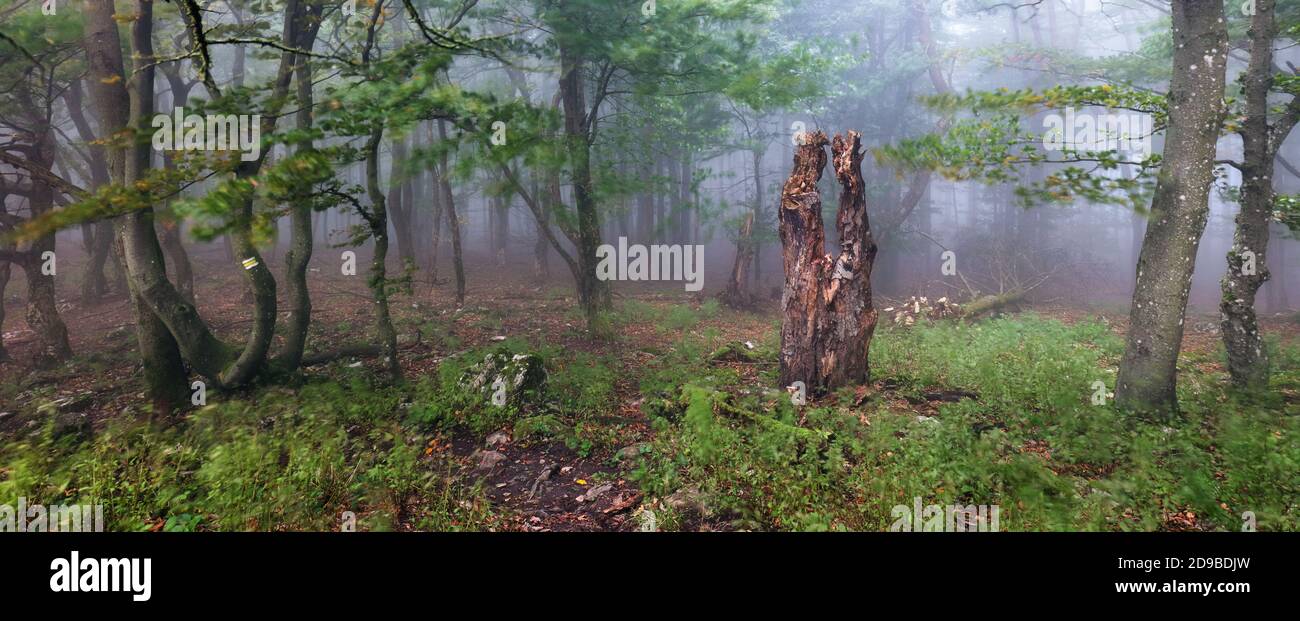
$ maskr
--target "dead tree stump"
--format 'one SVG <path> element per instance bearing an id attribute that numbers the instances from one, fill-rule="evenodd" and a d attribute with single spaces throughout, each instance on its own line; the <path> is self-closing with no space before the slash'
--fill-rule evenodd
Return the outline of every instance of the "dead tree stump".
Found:
<path id="1" fill-rule="evenodd" d="M 878 316 L 871 301 L 870 275 L 876 252 L 867 217 L 859 132 L 835 137 L 832 146 L 833 167 L 842 189 L 837 217 L 840 251 L 836 258 L 826 253 L 818 184 L 826 163 L 827 136 L 821 131 L 803 136 L 795 155 L 793 172 L 783 188 L 780 212 L 780 237 L 782 242 L 785 279 L 779 379 L 784 386 L 803 381 L 808 391 L 818 393 L 869 380 L 868 349 Z"/>

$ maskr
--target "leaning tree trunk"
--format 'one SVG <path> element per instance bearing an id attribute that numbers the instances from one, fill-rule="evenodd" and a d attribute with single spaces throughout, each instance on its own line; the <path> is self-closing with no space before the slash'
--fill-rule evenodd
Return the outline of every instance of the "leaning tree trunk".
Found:
<path id="1" fill-rule="evenodd" d="M 1208 216 L 1208 198 L 1213 175 L 1215 148 L 1224 112 L 1223 102 L 1227 41 L 1223 3 L 1200 0 L 1175 0 L 1172 5 L 1174 46 L 1172 79 L 1169 90 L 1169 119 L 1163 160 L 1138 265 L 1125 352 L 1121 361 L 1115 392 L 1117 406 L 1167 415 L 1177 411 L 1176 365 L 1184 329 L 1184 317 L 1197 250 Z"/>
<path id="2" fill-rule="evenodd" d="M 784 386 L 802 381 L 810 392 L 817 393 L 869 380 L 868 351 L 877 316 L 871 301 L 870 273 L 876 252 L 867 217 L 859 133 L 850 130 L 846 137 L 836 136 L 832 146 L 835 174 L 842 187 L 837 219 L 840 242 L 840 255 L 834 259 L 825 253 L 825 237 L 821 214 L 821 201 L 817 186 L 826 162 L 826 135 L 820 132 L 806 136 L 796 152 L 793 173 L 784 186 L 779 217 L 785 274 L 785 288 L 782 301 L 783 316 L 779 379 Z"/>
<path id="3" fill-rule="evenodd" d="M 1269 223 L 1272 217 L 1274 161 L 1276 150 L 1290 129 L 1285 120 L 1278 120 L 1279 139 L 1271 140 L 1268 120 L 1268 96 L 1273 83 L 1273 46 L 1277 31 L 1272 0 L 1258 0 L 1250 29 L 1251 43 L 1249 64 L 1243 79 L 1246 113 L 1240 132 L 1243 141 L 1242 184 L 1233 245 L 1227 256 L 1228 268 L 1221 282 L 1221 332 L 1224 341 L 1230 375 L 1234 385 L 1248 389 L 1266 388 L 1269 378 L 1269 362 L 1254 309 L 1257 290 L 1271 277 L 1265 261 L 1269 237 Z"/>

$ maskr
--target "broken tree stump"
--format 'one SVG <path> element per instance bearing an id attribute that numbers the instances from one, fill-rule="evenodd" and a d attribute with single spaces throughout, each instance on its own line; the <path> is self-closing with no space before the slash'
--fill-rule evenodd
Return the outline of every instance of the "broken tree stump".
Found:
<path id="1" fill-rule="evenodd" d="M 826 254 L 820 195 L 817 187 L 826 163 L 827 136 L 821 131 L 804 135 L 796 151 L 793 172 L 783 188 L 779 215 L 785 277 L 779 379 L 784 386 L 801 380 L 809 391 L 820 393 L 847 385 L 869 381 L 868 348 L 878 318 L 871 299 L 870 275 L 876 252 L 866 212 L 865 190 L 861 167 L 863 157 L 859 132 L 851 131 L 845 136 L 836 135 L 832 145 L 833 168 L 842 189 L 836 218 L 841 250 L 836 258 Z"/>

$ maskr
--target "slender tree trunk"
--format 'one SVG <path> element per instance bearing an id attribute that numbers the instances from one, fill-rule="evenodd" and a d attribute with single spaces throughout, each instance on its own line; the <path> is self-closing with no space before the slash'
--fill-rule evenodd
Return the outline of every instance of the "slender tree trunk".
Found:
<path id="1" fill-rule="evenodd" d="M 436 285 L 438 281 L 438 262 L 441 244 L 443 213 L 445 209 L 445 198 L 442 180 L 444 173 L 441 163 L 436 163 L 430 168 L 432 186 L 429 193 L 433 209 L 431 225 L 432 233 L 429 266 L 430 264 L 430 280 L 432 285 Z M 435 125 L 431 121 L 427 126 L 429 146 L 435 145 L 433 129 Z"/>
<path id="2" fill-rule="evenodd" d="M 498 267 L 505 267 L 507 258 L 509 234 L 509 214 L 511 201 L 508 196 L 494 198 L 495 218 L 493 225 L 493 237 L 496 263 Z"/>
<path id="3" fill-rule="evenodd" d="M 755 223 L 761 220 L 763 197 L 761 175 L 761 163 L 765 148 L 757 148 L 752 151 L 752 173 L 754 180 L 755 197 L 750 212 L 742 222 L 737 240 L 737 253 L 730 280 L 722 298 L 724 302 L 733 307 L 748 307 L 753 301 L 749 288 L 749 274 L 751 266 L 756 267 L 757 253 L 758 249 L 754 234 Z"/>
<path id="4" fill-rule="evenodd" d="M 596 252 L 600 244 L 601 226 L 592 190 L 590 141 L 582 59 L 566 47 L 561 46 L 561 70 L 560 91 L 565 123 L 565 132 L 573 177 L 573 191 L 577 217 L 577 259 L 581 272 L 578 284 L 579 297 L 589 332 L 597 328 L 599 311 L 609 306 L 609 286 L 598 279 L 596 270 L 597 262 Z"/>
<path id="5" fill-rule="evenodd" d="M 87 250 L 89 257 L 86 270 L 83 276 L 81 295 L 83 305 L 89 305 L 100 299 L 108 290 L 108 281 L 105 274 L 105 269 L 110 258 L 114 232 L 110 220 L 101 220 L 84 226 L 83 230 L 90 232 Z M 86 148 L 90 155 L 88 165 L 91 175 L 92 189 L 97 189 L 111 182 L 103 147 L 98 140 L 85 114 L 84 94 L 81 80 L 74 80 L 65 95 L 69 116 L 82 141 L 87 143 Z"/>
<path id="6" fill-rule="evenodd" d="M 450 170 L 448 159 L 448 155 L 444 152 L 441 157 L 441 169 L 440 180 L 443 197 L 443 204 L 447 217 L 447 222 L 451 235 L 453 254 L 453 262 L 456 279 L 457 306 L 464 305 L 466 284 L 462 249 L 460 220 L 457 214 L 454 195 L 449 179 Z M 438 120 L 440 138 L 445 142 L 447 138 L 445 120 Z"/>
<path id="7" fill-rule="evenodd" d="M 871 301 L 870 274 L 876 252 L 867 217 L 859 133 L 851 131 L 844 137 L 836 136 L 831 149 L 835 172 L 841 188 L 837 220 L 841 253 L 833 260 L 824 252 L 825 239 L 821 215 L 821 199 L 816 187 L 826 163 L 826 135 L 820 132 L 806 136 L 795 157 L 794 170 L 783 189 L 780 219 L 786 282 L 782 301 L 783 315 L 779 378 L 783 386 L 803 382 L 808 390 L 817 393 L 869 380 L 868 351 L 877 316 Z"/>
<path id="8" fill-rule="evenodd" d="M 82 296 L 83 304 L 89 305 L 109 292 L 109 280 L 106 274 L 106 268 L 114 270 L 115 277 L 120 276 L 120 272 L 117 268 L 116 258 L 112 254 L 112 249 L 114 233 L 112 223 L 107 220 L 102 220 L 89 226 L 93 231 L 93 242 L 89 250 L 87 270 L 83 277 L 82 290 Z M 121 282 L 120 278 L 116 279 Z"/>
<path id="9" fill-rule="evenodd" d="M 294 373 L 299 370 L 308 339 L 312 313 L 312 305 L 307 280 L 308 269 L 314 250 L 311 203 L 307 200 L 300 200 L 292 208 L 290 216 L 290 244 L 285 256 L 285 280 L 288 311 L 285 323 L 284 345 L 278 361 L 287 372 Z M 298 129 L 305 132 L 312 127 L 313 90 L 311 57 L 296 54 L 294 72 L 298 109 L 295 118 Z M 303 13 L 301 49 L 312 49 L 319 30 L 322 4 L 309 2 Z M 305 138 L 296 145 L 297 153 L 302 154 L 313 152 L 315 146 L 310 138 Z"/>
<path id="10" fill-rule="evenodd" d="M 1199 0 L 1177 0 L 1173 1 L 1173 74 L 1169 90 L 1170 110 L 1164 158 L 1158 179 L 1138 267 L 1125 352 L 1121 360 L 1115 393 L 1118 406 L 1168 415 L 1177 411 L 1176 366 L 1184 328 L 1184 316 L 1199 242 L 1208 216 L 1208 198 L 1213 175 L 1216 144 L 1224 112 L 1223 102 L 1227 41 L 1223 2 Z"/>
<path id="11" fill-rule="evenodd" d="M 393 138 L 390 142 L 392 156 L 391 160 L 389 184 L 386 202 L 389 210 L 392 214 L 393 227 L 397 243 L 398 255 L 404 266 L 414 264 L 414 258 L 409 203 L 409 179 L 404 179 L 402 168 L 407 159 L 407 147 L 404 139 Z"/>
<path id="12" fill-rule="evenodd" d="M 142 132 L 149 126 L 154 109 L 153 4 L 152 0 L 134 0 L 135 18 L 131 25 L 133 69 L 129 91 L 118 82 L 104 79 L 104 75 L 122 75 L 123 65 L 112 4 L 86 2 L 86 35 L 92 85 L 98 82 L 97 95 L 102 110 L 101 121 L 106 133 L 113 134 L 113 128 L 129 127 Z M 127 275 L 128 292 L 136 317 L 136 335 L 144 370 L 145 385 L 157 414 L 166 415 L 182 403 L 188 391 L 187 376 L 176 339 L 148 303 L 139 281 Z M 153 243 L 141 251 L 149 254 L 147 260 L 165 284 L 165 264 L 155 235 L 152 209 L 146 208 L 117 218 L 119 256 L 127 256 L 124 247 L 127 228 Z M 151 160 L 150 144 L 138 142 L 112 154 L 109 167 L 114 177 L 126 186 L 144 179 Z"/>
<path id="13" fill-rule="evenodd" d="M 755 214 L 752 212 L 745 215 L 739 230 L 736 255 L 728 285 L 721 297 L 722 301 L 730 307 L 735 308 L 744 308 L 750 306 L 753 301 L 748 289 L 749 273 L 749 267 L 753 262 L 755 249 L 752 236 Z"/>
<path id="14" fill-rule="evenodd" d="M 550 279 L 549 253 L 549 246 L 546 229 L 549 225 L 549 211 L 543 203 L 539 219 L 535 218 L 536 234 L 534 249 L 534 274 L 540 283 L 544 283 Z M 534 182 L 532 196 L 538 196 L 541 189 L 538 184 Z"/>
<path id="15" fill-rule="evenodd" d="M 383 134 L 383 127 L 379 126 L 372 131 L 366 147 L 366 182 L 371 205 L 368 217 L 374 248 L 369 282 L 376 306 L 376 317 L 377 337 L 384 352 L 386 370 L 394 382 L 402 382 L 402 373 L 397 352 L 396 332 L 391 321 L 386 273 L 386 260 L 389 246 L 387 212 L 384 195 L 379 186 L 379 148 Z"/>
<path id="16" fill-rule="evenodd" d="M 1288 281 L 1287 274 L 1287 245 L 1285 238 L 1280 238 L 1274 253 L 1274 264 L 1280 267 L 1279 272 L 1283 276 L 1270 280 L 1268 295 L 1270 313 L 1284 312 L 1290 308 L 1289 296 L 1287 285 Z"/>
<path id="17" fill-rule="evenodd" d="M 1229 371 L 1233 384 L 1244 389 L 1262 389 L 1267 387 L 1269 379 L 1269 361 L 1254 309 L 1258 288 L 1271 277 L 1265 261 L 1274 201 L 1273 182 L 1276 148 L 1283 140 L 1270 141 L 1268 95 L 1273 83 L 1273 46 L 1277 31 L 1273 0 L 1256 0 L 1256 11 L 1250 27 L 1250 61 L 1242 79 L 1246 110 L 1240 133 L 1243 141 L 1242 184 L 1233 245 L 1227 256 L 1228 268 L 1221 282 L 1221 331 L 1225 346 Z"/>

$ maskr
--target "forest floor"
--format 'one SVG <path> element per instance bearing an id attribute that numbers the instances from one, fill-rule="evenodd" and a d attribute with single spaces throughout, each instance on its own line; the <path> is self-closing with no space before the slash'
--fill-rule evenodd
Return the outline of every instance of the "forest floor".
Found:
<path id="1" fill-rule="evenodd" d="M 938 321 L 896 327 L 884 312 L 872 350 L 873 382 L 797 406 L 775 384 L 779 321 L 774 301 L 759 311 L 735 311 L 675 286 L 619 286 L 602 335 L 588 338 L 569 283 L 559 272 L 542 285 L 523 268 L 471 271 L 466 304 L 457 308 L 452 285 L 420 283 L 394 303 L 406 384 L 388 385 L 375 359 L 345 359 L 310 368 L 297 386 L 261 385 L 229 393 L 207 391 L 207 404 L 165 421 L 152 420 L 141 397 L 130 311 L 121 297 L 86 309 L 70 299 L 61 305 L 77 358 L 56 370 L 27 369 L 33 337 L 12 300 L 3 338 L 15 361 L 0 364 L 0 501 L 19 496 L 48 501 L 93 498 L 104 502 L 112 528 L 139 530 L 338 530 L 353 513 L 361 530 L 885 530 L 896 524 L 897 505 L 999 504 L 1003 530 L 1236 530 L 1249 510 L 1263 529 L 1300 529 L 1300 322 L 1288 317 L 1265 318 L 1275 362 L 1275 382 L 1268 395 L 1241 395 L 1228 388 L 1214 315 L 1189 317 L 1180 369 L 1181 418 L 1173 421 L 1134 420 L 1093 401 L 1097 380 L 1112 391 L 1126 317 L 1064 306 L 1037 307 L 975 322 Z M 313 343 L 322 349 L 369 340 L 371 305 L 364 278 L 313 272 Z M 545 389 L 526 402 L 495 409 L 460 378 L 492 351 L 539 354 L 549 374 Z M 200 310 L 220 335 L 236 342 L 248 321 L 240 275 L 232 270 L 204 276 L 198 284 Z"/>

